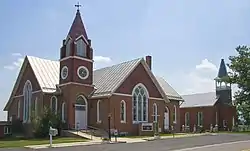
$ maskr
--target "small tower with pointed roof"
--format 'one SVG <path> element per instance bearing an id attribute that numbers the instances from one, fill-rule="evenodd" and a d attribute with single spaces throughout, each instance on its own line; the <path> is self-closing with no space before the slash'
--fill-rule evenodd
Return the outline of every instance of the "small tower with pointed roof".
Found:
<path id="1" fill-rule="evenodd" d="M 77 9 L 76 15 L 69 31 L 67 37 L 63 41 L 60 54 L 60 84 L 63 84 L 71 82 L 81 84 L 92 85 L 93 81 L 93 50 L 91 46 L 91 40 L 88 38 L 86 30 L 82 19 L 81 16 L 79 8 L 80 4 L 76 5 Z"/>
<path id="2" fill-rule="evenodd" d="M 228 73 L 226 67 L 224 59 L 221 59 L 220 65 L 217 77 L 215 79 L 216 91 L 216 95 L 220 98 L 221 102 L 221 103 L 232 104 L 232 99 L 231 88 L 231 84 L 224 81 L 223 79 L 228 77 Z"/>

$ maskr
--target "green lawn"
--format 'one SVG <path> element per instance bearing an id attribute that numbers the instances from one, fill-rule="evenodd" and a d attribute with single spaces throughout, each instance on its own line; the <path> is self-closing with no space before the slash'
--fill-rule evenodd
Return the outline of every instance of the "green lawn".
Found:
<path id="1" fill-rule="evenodd" d="M 0 148 L 7 148 L 22 147 L 30 145 L 36 145 L 49 144 L 49 138 L 45 139 L 26 139 L 10 138 L 6 138 L 4 139 L 0 139 Z M 59 137 L 57 138 L 53 138 L 53 144 L 62 143 L 81 142 L 87 141 L 87 139 L 80 138 L 64 137 Z"/>

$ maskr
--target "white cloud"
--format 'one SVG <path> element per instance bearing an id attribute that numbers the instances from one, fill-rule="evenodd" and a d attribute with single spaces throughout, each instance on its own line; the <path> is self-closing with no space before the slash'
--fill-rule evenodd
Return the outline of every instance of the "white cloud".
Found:
<path id="1" fill-rule="evenodd" d="M 94 65 L 94 70 L 109 66 L 112 64 L 112 59 L 108 57 L 100 56 L 94 56 L 94 58 L 93 58 L 95 62 Z"/>
<path id="2" fill-rule="evenodd" d="M 198 93 L 209 92 L 214 91 L 215 87 L 215 85 L 214 78 L 215 78 L 218 71 L 218 69 L 215 64 L 214 64 L 207 59 L 203 59 L 200 64 L 196 65 L 194 69 L 191 69 L 191 71 L 187 73 L 183 73 L 181 78 L 178 84 L 179 86 L 180 94 L 187 94 Z"/>
<path id="3" fill-rule="evenodd" d="M 21 57 L 23 55 L 20 53 L 13 53 L 10 55 L 15 56 Z"/>
<path id="4" fill-rule="evenodd" d="M 97 63 L 110 63 L 111 62 L 111 58 L 102 56 L 94 56 L 94 61 Z"/>
<path id="5" fill-rule="evenodd" d="M 196 69 L 201 70 L 205 70 L 203 69 L 208 70 L 213 70 L 217 71 L 218 70 L 216 66 L 217 65 L 212 64 L 214 63 L 209 62 L 209 60 L 207 59 L 203 59 L 205 60 L 202 60 L 201 64 L 197 65 L 196 64 Z"/>
<path id="6" fill-rule="evenodd" d="M 10 70 L 14 70 L 19 69 L 22 64 L 24 59 L 20 53 L 13 53 L 10 55 L 14 56 L 18 56 L 18 58 L 13 61 L 13 62 L 9 64 L 4 66 L 4 69 Z"/>

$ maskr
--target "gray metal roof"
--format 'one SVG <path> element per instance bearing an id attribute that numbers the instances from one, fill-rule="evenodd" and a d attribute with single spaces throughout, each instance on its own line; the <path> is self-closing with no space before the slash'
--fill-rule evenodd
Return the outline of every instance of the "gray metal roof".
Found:
<path id="1" fill-rule="evenodd" d="M 168 96 L 169 99 L 178 100 L 183 100 L 183 98 L 169 85 L 171 84 L 168 84 L 164 78 L 157 76 L 156 77 L 156 78 L 158 82 L 164 91 L 166 96 Z"/>
<path id="2" fill-rule="evenodd" d="M 185 100 L 184 101 L 181 105 L 180 107 L 182 108 L 193 107 L 198 107 L 213 106 L 216 102 L 218 99 L 215 92 L 210 92 L 206 93 L 200 93 L 196 94 L 184 95 L 181 97 Z"/>
<path id="3" fill-rule="evenodd" d="M 110 94 L 118 87 L 120 83 L 124 81 L 128 76 L 137 66 L 140 62 L 145 60 L 142 58 L 132 60 L 128 61 L 108 67 L 107 67 L 100 69 L 94 71 L 93 76 L 93 83 L 95 86 L 96 90 L 93 95 L 94 96 L 106 96 Z M 56 85 L 59 84 L 59 72 L 60 66 L 59 61 L 53 61 L 36 57 L 31 56 L 27 56 L 27 58 L 30 64 L 39 84 L 42 89 L 43 92 L 52 93 L 56 91 Z M 156 79 L 160 86 L 163 90 L 165 94 L 169 99 L 176 100 L 183 100 L 179 94 L 161 77 L 156 77 Z"/>

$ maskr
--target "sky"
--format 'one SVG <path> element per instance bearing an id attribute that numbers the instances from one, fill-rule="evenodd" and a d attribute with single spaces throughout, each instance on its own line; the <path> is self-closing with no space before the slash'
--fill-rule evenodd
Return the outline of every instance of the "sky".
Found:
<path id="1" fill-rule="evenodd" d="M 191 0 L 186 1 L 180 0 L 102 0 L 80 0 L 82 17 L 89 37 L 92 41 L 94 52 L 95 68 L 100 68 L 114 64 L 148 55 L 152 55 L 152 69 L 155 75 L 164 77 L 169 84 L 180 94 L 188 94 L 214 91 L 215 88 L 214 83 L 220 61 L 223 57 L 228 63 L 228 56 L 235 55 L 235 48 L 239 45 L 249 45 L 250 41 L 250 0 L 201 0 L 203 1 Z M 0 110 L 3 109 L 10 95 L 24 57 L 28 55 L 54 60 L 59 60 L 59 51 L 63 40 L 66 36 L 75 16 L 76 10 L 74 6 L 78 1 L 72 0 L 45 0 L 41 1 L 25 0 L 20 1 L 12 0 L 0 1 L 0 104 L 1 102 Z M 0 120 L 6 120 L 6 113 L 0 113 Z"/>

